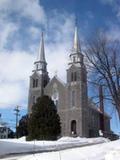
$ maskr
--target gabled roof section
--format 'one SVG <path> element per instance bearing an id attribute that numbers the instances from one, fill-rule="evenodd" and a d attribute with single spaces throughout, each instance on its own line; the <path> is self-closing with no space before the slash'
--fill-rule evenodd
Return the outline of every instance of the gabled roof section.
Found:
<path id="1" fill-rule="evenodd" d="M 66 87 L 66 84 L 60 79 L 56 76 L 54 76 L 49 82 L 46 87 L 50 85 L 55 82 L 58 83 L 64 87 Z"/>

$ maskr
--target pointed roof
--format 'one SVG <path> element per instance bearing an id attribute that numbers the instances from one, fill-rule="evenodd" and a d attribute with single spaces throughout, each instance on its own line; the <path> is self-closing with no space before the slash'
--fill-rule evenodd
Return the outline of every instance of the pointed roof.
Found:
<path id="1" fill-rule="evenodd" d="M 61 79 L 55 76 L 49 81 L 49 82 L 46 87 L 46 89 L 49 85 L 50 87 L 52 83 L 53 84 L 55 81 L 58 85 L 59 84 L 63 87 L 67 86 L 66 85 Z"/>
<path id="2" fill-rule="evenodd" d="M 76 53 L 81 52 L 80 41 L 79 41 L 78 28 L 76 24 L 75 29 L 74 36 L 74 40 L 73 49 Z"/>
<path id="3" fill-rule="evenodd" d="M 44 36 L 42 31 L 41 38 L 40 47 L 39 51 L 39 55 L 38 60 L 43 61 L 41 62 L 46 62 L 45 58 L 45 54 L 44 43 Z"/>

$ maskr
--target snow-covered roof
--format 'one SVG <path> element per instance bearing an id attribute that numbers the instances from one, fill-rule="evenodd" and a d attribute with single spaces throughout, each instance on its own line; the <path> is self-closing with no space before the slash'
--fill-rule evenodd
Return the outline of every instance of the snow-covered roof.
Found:
<path id="1" fill-rule="evenodd" d="M 89 107 L 97 112 L 102 114 L 102 112 L 98 106 L 90 99 L 88 100 L 89 106 Z M 111 116 L 109 115 L 105 112 L 104 111 L 104 116 L 105 116 L 111 119 Z"/>

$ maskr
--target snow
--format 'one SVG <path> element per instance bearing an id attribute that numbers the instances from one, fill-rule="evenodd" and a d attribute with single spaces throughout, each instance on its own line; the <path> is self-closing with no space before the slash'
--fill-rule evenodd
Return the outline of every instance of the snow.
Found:
<path id="1" fill-rule="evenodd" d="M 58 142 L 82 142 L 80 143 L 85 142 L 91 143 L 98 142 L 108 142 L 109 140 L 105 138 L 101 137 L 95 138 L 87 138 L 75 137 L 77 138 L 71 137 L 63 137 L 59 139 L 58 138 Z"/>
<path id="2" fill-rule="evenodd" d="M 116 140 L 118 141 L 110 142 L 109 142 L 92 146 L 77 148 L 65 150 L 57 152 L 53 152 L 37 154 L 32 155 L 28 156 L 24 156 L 24 158 L 20 158 L 19 160 L 32 160 L 36 159 L 45 160 L 120 160 L 120 140 Z"/>
<path id="3" fill-rule="evenodd" d="M 105 160 L 120 160 L 120 150 L 112 150 L 114 151 L 109 151 L 105 156 Z"/>
<path id="4" fill-rule="evenodd" d="M 21 155 L 23 156 L 18 155 L 15 159 L 22 160 L 32 160 L 36 159 L 45 160 L 71 160 L 120 160 L 120 140 L 110 142 L 109 140 L 101 137 L 99 138 L 82 138 L 78 137 L 74 138 L 68 137 L 63 137 L 57 141 L 35 141 L 27 142 L 25 141 L 25 137 L 23 137 L 19 139 L 8 139 L 0 140 L 0 154 L 1 156 L 7 154 L 14 153 L 18 153 L 31 152 L 35 154 L 25 155 Z M 34 151 L 38 151 L 43 152 L 45 153 L 34 153 Z M 66 149 L 64 150 L 59 150 L 61 149 Z M 72 148 L 72 147 L 76 147 L 77 148 Z M 48 151 L 52 151 L 53 152 L 48 152 Z M 91 146 L 89 145 L 92 144 Z M 69 148 L 67 149 L 64 148 Z M 11 157 L 7 158 L 8 159 Z"/>
<path id="5" fill-rule="evenodd" d="M 56 141 L 25 141 L 25 137 L 23 137 L 19 139 L 1 139 L 0 142 L 0 146 L 3 146 L 1 147 L 0 148 L 0 155 L 4 155 L 14 153 L 21 153 L 39 151 L 43 152 L 46 151 L 55 151 L 57 150 L 69 148 L 81 146 L 93 143 L 102 143 L 108 141 L 107 139 L 103 138 L 82 138 L 78 137 L 74 138 L 70 137 L 63 137 L 60 139 Z"/>

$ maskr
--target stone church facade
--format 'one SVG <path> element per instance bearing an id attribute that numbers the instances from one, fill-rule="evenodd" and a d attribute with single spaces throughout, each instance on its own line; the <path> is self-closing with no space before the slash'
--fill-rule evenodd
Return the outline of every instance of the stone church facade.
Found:
<path id="1" fill-rule="evenodd" d="M 88 137 L 97 136 L 100 129 L 100 115 L 103 113 L 88 99 L 87 90 L 87 74 L 86 67 L 84 63 L 84 57 L 82 53 L 80 44 L 79 40 L 78 31 L 77 25 L 75 28 L 73 47 L 69 57 L 70 60 L 68 64 L 67 73 L 66 83 L 64 83 L 56 76 L 55 76 L 51 79 L 49 78 L 47 70 L 47 63 L 45 58 L 44 41 L 43 33 L 42 32 L 41 40 L 41 44 L 39 52 L 39 56 L 38 60 L 34 62 L 34 68 L 33 73 L 30 77 L 29 97 L 28 100 L 28 112 L 29 114 L 33 111 L 31 109 L 33 104 L 35 103 L 37 98 L 43 95 L 47 95 L 51 97 L 56 105 L 58 113 L 60 117 L 61 123 L 61 136 L 75 136 Z M 110 117 L 106 114 L 104 114 L 104 119 L 105 129 L 108 133 L 110 130 Z"/>

